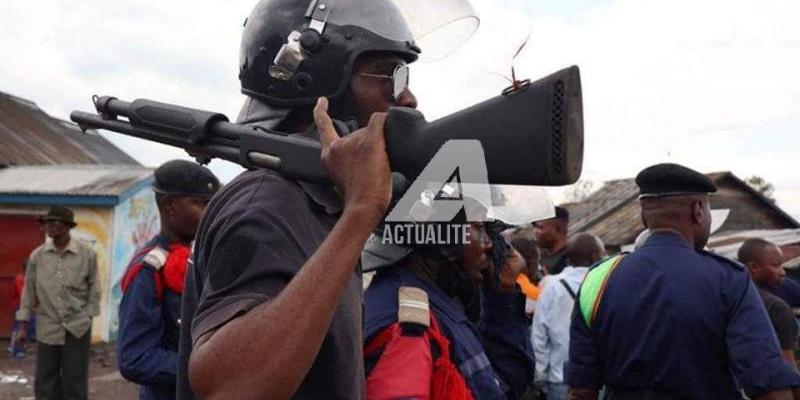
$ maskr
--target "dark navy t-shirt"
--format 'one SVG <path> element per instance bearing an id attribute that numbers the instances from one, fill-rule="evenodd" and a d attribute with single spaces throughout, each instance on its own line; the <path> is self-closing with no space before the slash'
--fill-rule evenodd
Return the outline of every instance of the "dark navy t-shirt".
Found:
<path id="1" fill-rule="evenodd" d="M 781 350 L 794 350 L 797 348 L 798 336 L 798 326 L 790 306 L 782 299 L 760 288 L 759 293 L 763 301 L 769 317 L 778 339 Z"/>
<path id="2" fill-rule="evenodd" d="M 178 377 L 178 399 L 194 399 L 188 380 L 188 361 L 193 343 L 204 334 L 216 329 L 278 295 L 315 251 L 335 224 L 341 205 L 336 194 L 329 189 L 289 181 L 269 169 L 244 172 L 219 192 L 210 203 L 199 227 L 191 264 L 188 270 L 183 300 Z M 360 269 L 354 266 L 354 273 L 339 304 L 315 362 L 293 397 L 297 399 L 360 399 L 364 397 L 364 379 L 362 349 L 362 287 Z M 270 348 L 252 350 L 269 354 Z"/>
<path id="3" fill-rule="evenodd" d="M 773 286 L 764 286 L 763 289 L 772 294 L 782 299 L 792 307 L 800 307 L 800 284 L 792 278 L 786 277 L 781 279 L 777 285 Z"/>

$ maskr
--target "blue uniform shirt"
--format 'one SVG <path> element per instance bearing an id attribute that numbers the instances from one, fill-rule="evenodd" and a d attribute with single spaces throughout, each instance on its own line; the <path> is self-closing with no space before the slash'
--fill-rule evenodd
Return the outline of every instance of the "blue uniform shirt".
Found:
<path id="1" fill-rule="evenodd" d="M 759 295 L 743 266 L 712 254 L 695 250 L 677 234 L 660 232 L 649 238 L 642 248 L 625 257 L 611 274 L 590 329 L 577 307 L 573 317 L 570 342 L 570 358 L 565 367 L 565 382 L 574 387 L 598 388 L 604 384 L 612 388 L 629 390 L 648 389 L 694 399 L 739 399 L 738 386 L 742 387 L 750 397 L 755 398 L 766 392 L 800 385 L 800 375 L 788 366 L 781 356 L 776 338 Z"/>
<path id="2" fill-rule="evenodd" d="M 127 379 L 142 385 L 140 391 L 139 399 L 175 399 L 176 391 L 177 357 L 181 296 L 171 290 L 164 288 L 162 298 L 158 300 L 155 276 L 158 272 L 145 263 L 123 295 L 119 312 L 118 362 L 121 374 Z M 159 234 L 135 255 L 128 268 L 141 264 L 143 258 L 155 245 L 168 250 L 170 242 Z"/>

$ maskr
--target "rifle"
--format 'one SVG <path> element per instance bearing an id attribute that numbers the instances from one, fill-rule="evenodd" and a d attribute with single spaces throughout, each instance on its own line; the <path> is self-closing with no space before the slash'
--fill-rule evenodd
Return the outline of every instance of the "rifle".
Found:
<path id="1" fill-rule="evenodd" d="M 384 127 L 388 155 L 392 171 L 401 173 L 410 181 L 416 178 L 446 141 L 456 139 L 471 139 L 480 141 L 485 153 L 489 183 L 495 184 L 530 185 L 563 185 L 573 183 L 580 177 L 583 155 L 583 124 L 581 87 L 578 66 L 572 66 L 533 82 L 516 82 L 500 95 L 429 123 L 419 111 L 402 107 L 390 107 Z M 69 117 L 83 129 L 104 129 L 185 149 L 202 164 L 219 157 L 247 168 L 270 168 L 290 178 L 313 183 L 331 184 L 320 160 L 320 144 L 314 140 L 231 123 L 224 114 L 142 99 L 127 102 L 108 96 L 93 96 L 97 114 L 73 111 Z M 335 121 L 340 134 L 348 131 L 343 123 Z"/>

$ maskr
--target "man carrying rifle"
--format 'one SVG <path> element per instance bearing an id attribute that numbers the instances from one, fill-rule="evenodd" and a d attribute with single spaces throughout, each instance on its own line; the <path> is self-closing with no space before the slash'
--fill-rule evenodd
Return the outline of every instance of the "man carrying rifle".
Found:
<path id="1" fill-rule="evenodd" d="M 383 136 L 384 113 L 391 106 L 416 107 L 416 100 L 407 87 L 407 63 L 415 61 L 419 52 L 401 14 L 391 0 L 326 1 L 261 0 L 245 23 L 240 64 L 241 89 L 248 97 L 238 121 L 255 127 L 315 137 L 317 131 L 322 147 L 322 162 L 337 190 L 286 179 L 275 172 L 263 169 L 244 172 L 214 196 L 200 225 L 183 298 L 177 398 L 298 399 L 358 399 L 364 397 L 364 373 L 362 355 L 362 289 L 359 259 L 364 242 L 383 216 L 391 197 L 389 164 Z M 361 129 L 340 138 L 332 118 Z"/>

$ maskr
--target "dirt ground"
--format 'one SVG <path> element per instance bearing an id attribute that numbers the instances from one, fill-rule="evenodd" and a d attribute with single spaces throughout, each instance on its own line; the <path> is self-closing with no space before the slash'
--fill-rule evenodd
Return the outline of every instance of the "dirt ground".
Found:
<path id="1" fill-rule="evenodd" d="M 89 391 L 90 399 L 129 399 L 134 400 L 138 398 L 138 387 L 120 376 L 116 366 L 116 350 L 113 344 L 100 344 L 92 346 L 90 368 Z M 16 359 L 10 358 L 7 351 L 8 340 L 0 340 L 0 400 L 9 400 L 34 399 L 33 387 L 35 364 L 35 345 L 28 345 L 28 355 L 22 359 Z"/>

